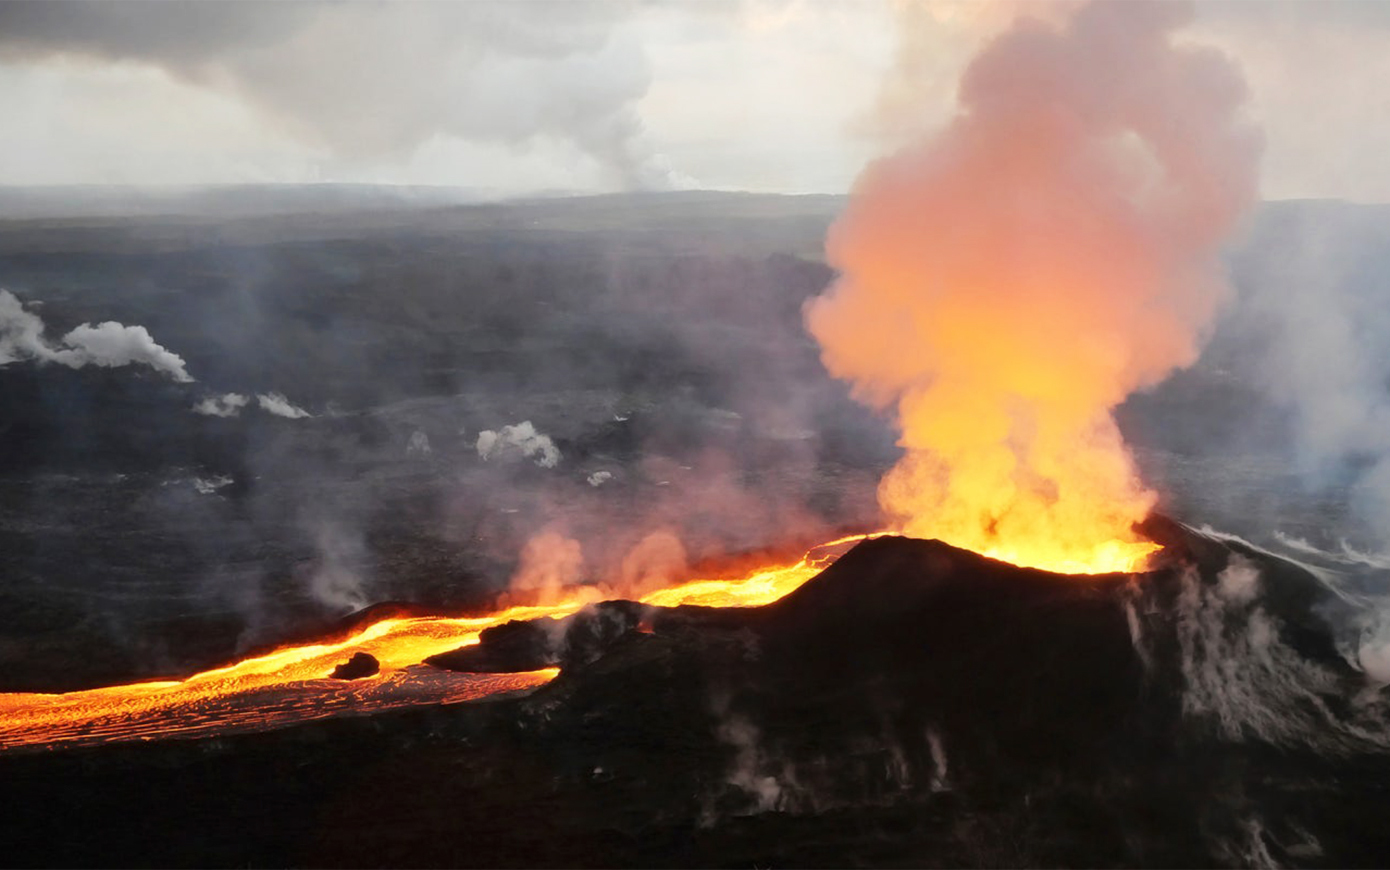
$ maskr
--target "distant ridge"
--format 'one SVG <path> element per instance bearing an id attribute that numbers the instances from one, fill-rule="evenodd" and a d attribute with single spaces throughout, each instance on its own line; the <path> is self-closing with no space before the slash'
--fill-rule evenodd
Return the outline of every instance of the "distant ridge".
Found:
<path id="1" fill-rule="evenodd" d="M 150 216 L 178 214 L 208 216 L 297 213 L 330 210 L 430 207 L 494 201 L 503 198 L 501 192 L 479 188 L 428 186 L 329 184 L 262 184 L 199 186 L 158 186 L 144 187 L 115 185 L 21 186 L 0 188 L 0 219 Z"/>
<path id="2" fill-rule="evenodd" d="M 551 203 L 561 200 L 606 203 L 661 200 L 675 204 L 722 203 L 732 199 L 840 203 L 844 197 L 826 194 L 779 194 L 708 190 L 630 193 L 599 193 L 553 190 L 516 194 L 490 188 L 418 185 L 383 185 L 340 183 L 268 184 L 185 186 L 60 185 L 54 186 L 0 186 L 0 220 L 23 220 L 175 216 L 224 217 L 339 212 L 426 209 L 504 203 Z"/>

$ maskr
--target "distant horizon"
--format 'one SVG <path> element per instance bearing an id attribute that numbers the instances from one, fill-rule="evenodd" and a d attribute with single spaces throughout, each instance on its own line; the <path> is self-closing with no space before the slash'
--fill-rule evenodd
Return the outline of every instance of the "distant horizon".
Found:
<path id="1" fill-rule="evenodd" d="M 336 188 L 497 192 L 503 199 L 596 198 L 615 197 L 676 196 L 691 194 L 723 194 L 765 197 L 847 197 L 853 194 L 852 188 L 835 191 L 818 190 L 802 191 L 771 191 L 743 188 L 721 187 L 688 187 L 664 189 L 612 190 L 548 189 L 505 191 L 459 184 L 353 181 L 244 181 L 246 182 L 153 183 L 72 182 L 45 184 L 20 184 L 0 182 L 0 191 L 59 191 L 82 190 L 119 191 L 144 191 L 163 193 L 279 188 Z M 1336 202 L 1360 205 L 1390 205 L 1390 200 L 1360 200 L 1347 197 L 1327 196 L 1261 196 L 1260 202 Z"/>

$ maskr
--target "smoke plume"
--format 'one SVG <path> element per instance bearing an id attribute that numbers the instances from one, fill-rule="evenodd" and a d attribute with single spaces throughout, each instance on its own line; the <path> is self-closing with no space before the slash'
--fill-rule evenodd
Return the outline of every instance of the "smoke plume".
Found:
<path id="1" fill-rule="evenodd" d="M 70 331 L 54 346 L 43 338 L 44 325 L 40 317 L 24 308 L 23 303 L 8 291 L 0 290 L 0 366 L 26 360 L 57 363 L 77 370 L 91 364 L 102 367 L 121 367 L 135 363 L 143 364 L 179 382 L 193 382 L 182 358 L 157 344 L 144 326 L 127 326 L 110 320 L 97 325 L 83 324 Z"/>
<path id="2" fill-rule="evenodd" d="M 859 400 L 894 412 L 906 453 L 880 484 L 880 505 L 908 534 L 935 537 L 1024 564 L 1073 570 L 1110 570 L 1132 566 L 1149 548 L 1131 531 L 1156 498 L 1139 481 L 1110 411 L 1128 395 L 1195 361 L 1206 329 L 1227 290 L 1218 249 L 1257 194 L 1258 134 L 1241 119 L 1247 91 L 1236 68 L 1217 52 L 1175 43 L 1174 33 L 1191 18 L 1188 6 L 1168 3 L 1091 3 L 1057 26 L 1022 18 L 973 58 L 960 83 L 958 112 L 942 130 L 868 166 L 827 240 L 828 259 L 841 275 L 826 294 L 807 305 L 806 318 L 831 373 L 852 382 Z"/>

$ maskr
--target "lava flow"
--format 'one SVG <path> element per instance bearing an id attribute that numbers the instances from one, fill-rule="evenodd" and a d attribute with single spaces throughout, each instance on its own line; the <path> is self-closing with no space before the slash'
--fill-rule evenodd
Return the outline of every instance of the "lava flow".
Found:
<path id="1" fill-rule="evenodd" d="M 0 694 L 0 748 L 221 734 L 278 727 L 311 720 L 423 704 L 453 703 L 538 687 L 556 676 L 558 669 L 506 674 L 457 674 L 421 664 L 427 657 L 477 643 L 482 630 L 511 621 L 566 616 L 580 610 L 589 599 L 576 598 L 546 605 L 513 606 L 486 616 L 458 618 L 426 616 L 383 619 L 340 641 L 287 647 L 176 681 L 146 682 L 58 694 L 23 693 Z M 738 578 L 697 579 L 645 595 L 642 603 L 668 607 L 686 604 L 720 607 L 756 607 L 781 598 L 825 568 L 846 546 L 876 535 L 855 535 L 820 544 L 795 563 L 760 567 Z M 381 671 L 373 677 L 349 681 L 329 678 L 336 666 L 358 651 L 376 657 Z"/>

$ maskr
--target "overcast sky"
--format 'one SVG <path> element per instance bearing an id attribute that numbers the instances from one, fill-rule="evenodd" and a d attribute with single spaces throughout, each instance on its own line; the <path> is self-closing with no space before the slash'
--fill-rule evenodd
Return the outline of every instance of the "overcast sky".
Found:
<path id="1" fill-rule="evenodd" d="M 691 187 L 787 192 L 844 192 L 868 158 L 944 120 L 953 109 L 956 77 L 974 50 L 1018 14 L 1045 16 L 1056 12 L 1043 2 L 958 3 L 792 0 L 584 3 L 459 3 L 49 2 L 0 3 L 0 184 L 175 184 L 332 181 L 454 185 L 506 192 Z M 1252 114 L 1265 129 L 1264 197 L 1327 197 L 1390 202 L 1390 2 L 1199 2 L 1186 39 L 1221 49 L 1240 63 L 1250 84 Z"/>

